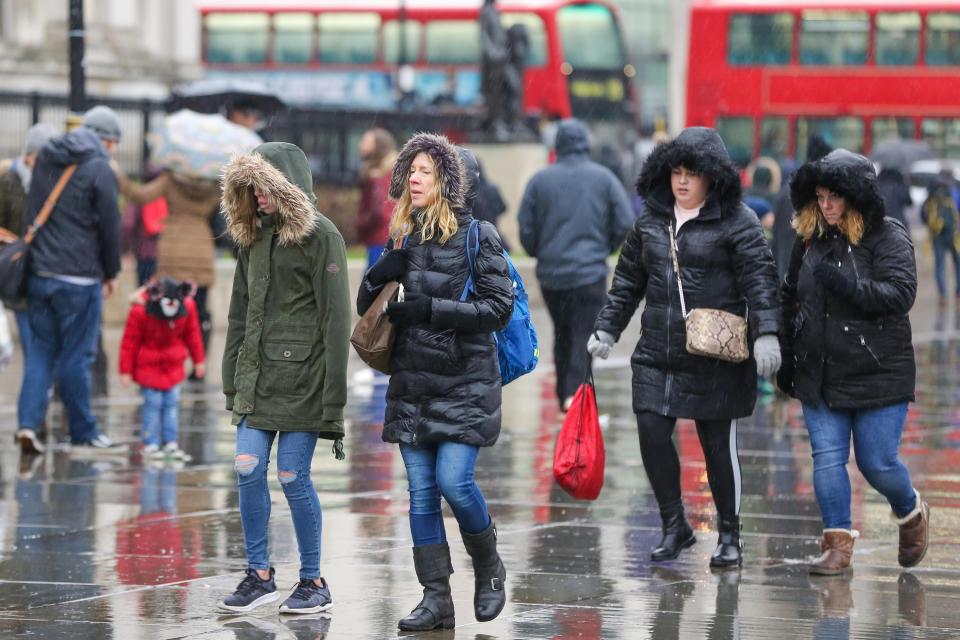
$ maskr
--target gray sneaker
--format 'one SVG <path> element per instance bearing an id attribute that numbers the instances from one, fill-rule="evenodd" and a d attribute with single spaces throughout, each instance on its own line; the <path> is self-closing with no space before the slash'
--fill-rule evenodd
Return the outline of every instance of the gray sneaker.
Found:
<path id="1" fill-rule="evenodd" d="M 305 614 L 316 613 L 328 610 L 332 607 L 332 600 L 326 580 L 321 577 L 322 586 L 317 586 L 313 579 L 301 579 L 291 595 L 286 599 L 279 609 L 280 613 Z"/>
<path id="2" fill-rule="evenodd" d="M 238 586 L 235 592 L 220 602 L 218 606 L 223 610 L 240 613 L 250 612 L 257 607 L 277 600 L 281 596 L 276 590 L 274 578 L 275 570 L 270 568 L 270 577 L 266 580 L 261 580 L 255 569 L 248 568 L 245 577 Z"/>

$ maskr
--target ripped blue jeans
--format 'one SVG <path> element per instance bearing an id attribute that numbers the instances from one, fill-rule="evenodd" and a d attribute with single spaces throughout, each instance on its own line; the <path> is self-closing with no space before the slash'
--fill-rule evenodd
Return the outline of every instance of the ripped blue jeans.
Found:
<path id="1" fill-rule="evenodd" d="M 300 555 L 300 579 L 315 579 L 321 576 L 319 563 L 322 522 L 321 506 L 311 478 L 311 463 L 318 436 L 311 432 L 279 432 L 277 455 L 278 477 L 291 512 Z M 272 445 L 278 432 L 249 427 L 245 418 L 237 427 L 237 436 L 235 466 L 239 490 L 239 503 L 249 568 L 265 570 L 270 568 L 268 537 L 271 504 L 267 473 Z"/>

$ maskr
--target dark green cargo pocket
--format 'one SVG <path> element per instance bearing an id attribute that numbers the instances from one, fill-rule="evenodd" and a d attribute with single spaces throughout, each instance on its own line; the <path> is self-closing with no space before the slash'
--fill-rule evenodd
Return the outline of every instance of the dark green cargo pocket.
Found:
<path id="1" fill-rule="evenodd" d="M 313 345 L 300 343 L 263 341 L 262 350 L 263 359 L 258 381 L 258 387 L 265 393 L 295 395 L 302 392 L 309 381 L 310 364 L 309 360 L 313 349 Z"/>

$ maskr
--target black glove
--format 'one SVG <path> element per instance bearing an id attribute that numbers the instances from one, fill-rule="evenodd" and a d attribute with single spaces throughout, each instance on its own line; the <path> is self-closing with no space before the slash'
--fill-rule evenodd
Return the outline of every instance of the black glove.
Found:
<path id="1" fill-rule="evenodd" d="M 417 293 L 406 293 L 404 301 L 389 302 L 387 306 L 386 314 L 391 323 L 398 325 L 408 325 L 423 324 L 429 322 L 432 314 L 432 297 Z"/>
<path id="2" fill-rule="evenodd" d="M 376 286 L 380 286 L 392 281 L 399 281 L 407 270 L 407 249 L 395 249 L 387 252 L 367 271 L 367 278 L 370 283 Z"/>
<path id="3" fill-rule="evenodd" d="M 794 379 L 796 366 L 794 353 L 788 351 L 783 353 L 783 361 L 776 375 L 777 387 L 784 393 L 795 398 L 795 381 Z"/>
<path id="4" fill-rule="evenodd" d="M 814 269 L 814 276 L 819 283 L 827 289 L 841 297 L 850 298 L 854 296 L 857 290 L 857 284 L 846 276 L 837 268 L 824 263 L 819 263 Z"/>

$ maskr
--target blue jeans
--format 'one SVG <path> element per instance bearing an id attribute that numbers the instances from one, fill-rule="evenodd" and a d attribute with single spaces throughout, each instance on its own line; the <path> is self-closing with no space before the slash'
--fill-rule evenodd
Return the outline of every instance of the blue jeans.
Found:
<path id="1" fill-rule="evenodd" d="M 483 531 L 490 525 L 490 516 L 483 496 L 474 480 L 474 469 L 479 447 L 453 442 L 443 442 L 436 445 L 416 446 L 401 444 L 400 450 L 407 472 L 410 497 L 410 507 L 409 518 L 414 547 L 446 542 L 440 499 L 442 495 L 452 509 L 461 529 L 468 533 L 475 534 Z"/>
<path id="2" fill-rule="evenodd" d="M 30 327 L 29 315 L 27 310 L 17 310 L 15 316 L 24 360 L 25 362 L 29 352 L 30 343 L 32 339 L 32 331 Z"/>
<path id="3" fill-rule="evenodd" d="M 24 376 L 18 404 L 18 417 L 21 428 L 38 429 L 44 420 L 48 402 L 48 393 L 56 377 L 61 397 L 67 411 L 71 441 L 76 444 L 88 443 L 98 435 L 96 421 L 91 410 L 91 367 L 94 360 L 101 319 L 102 301 L 101 284 L 79 286 L 54 279 L 32 276 L 28 285 L 28 313 L 32 337 L 26 358 Z"/>
<path id="4" fill-rule="evenodd" d="M 912 511 L 916 502 L 913 486 L 907 469 L 897 455 L 908 406 L 905 402 L 875 409 L 849 410 L 832 410 L 822 403 L 817 408 L 803 403 L 803 413 L 810 438 L 814 464 L 813 479 L 816 496 L 825 528 L 851 529 L 851 487 L 846 467 L 849 457 L 852 433 L 857 466 L 870 485 L 885 497 L 898 517 L 903 517 Z"/>
<path id="5" fill-rule="evenodd" d="M 945 270 L 948 255 L 952 258 L 954 269 L 954 280 L 955 294 L 960 297 L 960 258 L 956 249 L 949 240 L 945 242 L 933 241 L 933 250 L 935 262 L 935 275 L 938 292 L 941 298 L 948 296 Z"/>
<path id="6" fill-rule="evenodd" d="M 142 392 L 144 399 L 142 410 L 142 430 L 141 437 L 144 445 L 165 445 L 171 442 L 177 442 L 178 434 L 180 386 L 177 385 L 168 390 L 160 390 L 143 387 Z"/>
<path id="7" fill-rule="evenodd" d="M 319 566 L 322 523 L 321 506 L 310 475 L 312 458 L 317 441 L 316 432 L 279 432 L 277 456 L 278 476 L 292 515 L 301 560 L 300 575 L 301 579 L 315 579 L 321 576 Z M 237 427 L 237 435 L 235 468 L 237 472 L 240 510 L 249 568 L 265 570 L 270 568 L 268 534 L 271 503 L 267 477 L 270 453 L 274 439 L 278 432 L 257 429 L 248 425 L 244 418 Z"/>

